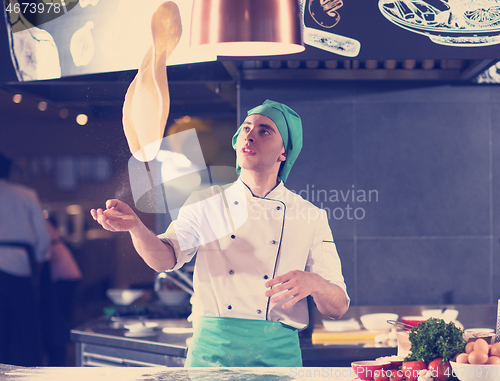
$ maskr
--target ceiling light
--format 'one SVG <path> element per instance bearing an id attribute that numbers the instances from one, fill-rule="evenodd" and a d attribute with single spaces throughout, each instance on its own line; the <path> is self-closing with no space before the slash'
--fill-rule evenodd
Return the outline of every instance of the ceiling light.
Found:
<path id="1" fill-rule="evenodd" d="M 39 102 L 38 107 L 39 110 L 42 111 L 46 111 L 46 110 L 48 106 L 47 102 L 41 101 L 43 102 Z"/>
<path id="2" fill-rule="evenodd" d="M 13 97 L 13 102 L 17 104 L 21 102 L 22 100 L 22 95 L 20 94 L 15 94 Z"/>
<path id="3" fill-rule="evenodd" d="M 59 112 L 59 116 L 64 119 L 68 117 L 69 113 L 70 112 L 66 109 L 61 109 Z"/>
<path id="4" fill-rule="evenodd" d="M 191 27 L 191 46 L 204 49 L 209 49 L 220 56 L 262 56 L 292 54 L 306 50 L 302 44 L 301 23 L 299 4 L 298 0 L 194 0 Z"/>
<path id="5" fill-rule="evenodd" d="M 84 125 L 87 123 L 88 119 L 87 115 L 83 114 L 79 114 L 76 118 L 76 121 L 78 124 L 83 126 Z"/>

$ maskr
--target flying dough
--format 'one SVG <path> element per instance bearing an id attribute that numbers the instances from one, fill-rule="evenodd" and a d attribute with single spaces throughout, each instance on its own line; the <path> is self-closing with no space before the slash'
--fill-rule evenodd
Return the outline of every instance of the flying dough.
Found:
<path id="1" fill-rule="evenodd" d="M 166 62 L 180 40 L 182 29 L 180 13 L 176 4 L 172 2 L 166 2 L 159 6 L 152 17 L 151 25 L 153 41 L 153 46 L 148 50 L 134 79 L 127 90 L 123 107 L 123 128 L 131 152 L 137 160 L 144 162 L 154 160 L 159 150 L 163 136 L 169 112 L 170 102 L 166 69 Z"/>

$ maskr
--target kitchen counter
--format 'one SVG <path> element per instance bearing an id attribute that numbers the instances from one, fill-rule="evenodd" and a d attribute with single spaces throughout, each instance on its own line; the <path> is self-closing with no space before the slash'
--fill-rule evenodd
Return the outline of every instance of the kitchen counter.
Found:
<path id="1" fill-rule="evenodd" d="M 54 367 L 26 368 L 0 364 L 0 380 L 5 381 L 86 381 L 90 380 L 95 381 L 123 380 L 130 381 L 211 381 L 230 380 L 261 381 L 322 380 L 351 381 L 355 376 L 350 368 L 169 368 L 163 367 L 147 368 L 86 368 L 72 367 L 62 368 Z"/>
<path id="2" fill-rule="evenodd" d="M 190 337 L 192 333 L 169 333 L 175 327 L 184 329 L 190 326 L 186 319 L 148 319 L 143 321 L 158 323 L 158 327 L 149 332 L 133 334 L 125 328 L 125 324 L 142 321 L 132 318 L 100 318 L 79 326 L 71 331 L 72 338 L 76 343 L 77 366 L 154 366 L 163 365 L 173 367 L 179 367 L 183 366 L 187 351 L 186 339 Z M 386 344 L 378 344 L 374 342 L 363 343 L 323 344 L 312 344 L 311 338 L 304 335 L 301 339 L 301 345 L 304 367 L 348 367 L 352 361 L 373 359 L 397 354 L 397 347 Z M 451 306 L 447 308 L 456 308 L 459 312 L 458 320 L 467 328 L 496 328 L 497 305 L 479 305 Z M 395 312 L 401 317 L 419 315 L 423 309 L 434 308 L 439 308 L 443 306 L 352 306 L 343 318 L 347 320 L 352 318 L 359 320 L 359 316 L 369 313 L 384 312 Z M 316 316 L 314 322 L 316 327 L 320 327 L 323 316 Z"/>
<path id="3" fill-rule="evenodd" d="M 420 316 L 423 310 L 430 309 L 438 309 L 445 308 L 458 310 L 459 314 L 457 320 L 463 325 L 465 329 L 472 328 L 487 328 L 496 329 L 497 311 L 497 304 L 483 304 L 479 305 L 419 305 L 397 306 L 351 306 L 341 320 L 353 318 L 359 321 L 360 316 L 364 314 L 386 312 L 399 314 L 399 320 L 404 316 Z M 324 316 L 318 315 L 315 319 L 316 324 L 320 323 Z"/>
<path id="4" fill-rule="evenodd" d="M 186 339 L 191 337 L 192 333 L 168 333 L 174 327 L 184 328 L 190 326 L 186 320 L 178 319 L 150 319 L 146 321 L 157 323 L 158 327 L 148 332 L 135 334 L 124 328 L 125 324 L 137 322 L 138 320 L 111 321 L 110 319 L 101 318 L 89 322 L 76 328 L 71 331 L 72 338 L 76 343 L 77 366 L 153 366 L 157 365 L 176 366 L 183 366 L 187 351 Z M 379 345 L 375 343 L 335 345 L 313 345 L 310 338 L 301 338 L 301 346 L 304 366 L 349 366 L 352 361 L 396 354 L 397 348 L 385 345 Z"/>
<path id="5" fill-rule="evenodd" d="M 185 319 L 159 319 L 107 318 L 99 318 L 86 323 L 72 330 L 71 337 L 76 343 L 76 366 L 154 366 L 161 365 L 178 367 L 183 366 L 187 351 L 186 339 L 192 336 L 192 332 L 182 333 L 168 333 L 168 329 L 173 328 L 185 329 L 192 325 Z M 136 324 L 141 322 L 154 323 L 159 325 L 151 330 L 133 332 L 124 327 L 128 324 Z"/>

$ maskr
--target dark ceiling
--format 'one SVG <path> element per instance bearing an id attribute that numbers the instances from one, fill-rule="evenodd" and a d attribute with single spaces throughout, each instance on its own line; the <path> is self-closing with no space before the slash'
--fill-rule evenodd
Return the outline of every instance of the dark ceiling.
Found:
<path id="1" fill-rule="evenodd" d="M 230 60 L 173 66 L 169 66 L 167 70 L 171 100 L 171 112 L 172 118 L 191 115 L 220 118 L 235 117 L 237 100 L 236 83 L 246 83 L 254 81 L 270 81 L 278 83 L 285 81 L 313 81 L 317 82 L 332 81 L 416 81 L 462 83 L 471 83 L 475 77 L 495 63 L 497 60 L 455 60 L 449 59 L 435 60 L 348 60 L 309 61 L 275 60 Z M 56 107 L 71 109 L 86 113 L 94 118 L 121 118 L 121 110 L 125 94 L 137 70 L 70 77 L 56 80 L 29 82 L 9 82 L 3 85 L 3 89 L 12 93 L 20 93 L 35 100 L 45 101 Z"/>

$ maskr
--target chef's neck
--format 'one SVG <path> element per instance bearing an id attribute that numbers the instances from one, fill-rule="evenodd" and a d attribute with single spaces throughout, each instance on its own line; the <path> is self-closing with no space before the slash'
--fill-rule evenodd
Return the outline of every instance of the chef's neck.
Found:
<path id="1" fill-rule="evenodd" d="M 268 194 L 278 185 L 280 181 L 278 178 L 277 173 L 267 174 L 259 172 L 244 170 L 243 168 L 240 175 L 242 180 L 245 184 L 251 191 L 253 195 L 257 197 L 264 198 Z"/>

